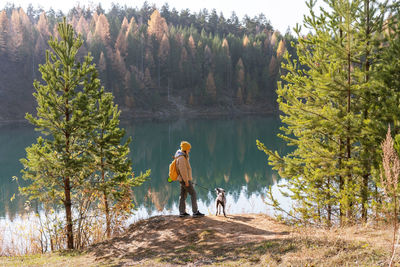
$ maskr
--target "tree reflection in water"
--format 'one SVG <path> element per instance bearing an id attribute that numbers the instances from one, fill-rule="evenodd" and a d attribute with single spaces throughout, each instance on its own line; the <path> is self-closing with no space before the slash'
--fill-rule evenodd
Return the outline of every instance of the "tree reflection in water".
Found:
<path id="1" fill-rule="evenodd" d="M 267 159 L 263 153 L 257 149 L 255 140 L 258 139 L 267 144 L 269 148 L 283 152 L 287 149 L 282 141 L 276 136 L 279 130 L 280 123 L 277 117 L 256 117 L 252 116 L 239 118 L 191 119 L 162 122 L 143 122 L 125 125 L 128 134 L 134 137 L 132 145 L 134 168 L 136 172 L 147 169 L 152 169 L 151 180 L 146 184 L 146 188 L 139 188 L 135 189 L 137 205 L 141 207 L 143 216 L 147 217 L 146 213 L 153 214 L 157 211 L 167 213 L 177 213 L 177 203 L 179 196 L 179 182 L 167 183 L 168 167 L 176 150 L 182 140 L 190 141 L 192 148 L 190 156 L 194 180 L 199 185 L 196 189 L 200 205 L 210 212 L 214 210 L 215 193 L 204 189 L 202 186 L 212 190 L 216 187 L 222 187 L 227 191 L 232 203 L 231 213 L 241 213 L 244 207 L 249 211 L 264 210 L 264 207 L 260 207 L 265 189 L 274 182 L 278 181 L 277 175 L 267 164 Z M 189 198 L 186 203 L 190 204 Z"/>
<path id="2" fill-rule="evenodd" d="M 175 152 L 178 148 L 181 140 L 189 141 L 192 145 L 191 162 L 195 182 L 202 186 L 212 190 L 216 187 L 221 187 L 225 189 L 228 195 L 228 208 L 231 213 L 238 213 L 250 211 L 253 205 L 255 209 L 263 209 L 262 199 L 265 188 L 279 180 L 277 175 L 267 164 L 267 159 L 264 153 L 258 150 L 256 146 L 256 139 L 260 140 L 270 149 L 285 152 L 286 148 L 284 143 L 276 136 L 279 130 L 280 124 L 278 117 L 268 117 L 249 116 L 237 118 L 214 118 L 182 119 L 166 121 L 134 121 L 124 122 L 122 126 L 127 130 L 127 136 L 133 136 L 131 146 L 133 167 L 136 173 L 146 170 L 151 169 L 151 180 L 147 181 L 143 186 L 135 189 L 135 201 L 141 215 L 145 217 L 158 212 L 173 213 L 177 211 L 177 203 L 179 196 L 179 182 L 167 183 L 168 167 Z M 18 160 L 25 156 L 25 148 L 33 143 L 37 135 L 32 126 L 25 124 L 11 124 L 0 126 L 0 138 L 2 146 L 0 150 L 0 217 L 7 217 L 11 219 L 24 211 L 24 200 L 17 196 L 15 200 L 11 203 L 10 198 L 17 193 L 17 185 L 11 178 L 15 175 L 20 176 L 21 165 Z M 199 207 L 207 213 L 215 210 L 214 206 L 215 194 L 197 186 L 196 189 L 199 201 Z"/>

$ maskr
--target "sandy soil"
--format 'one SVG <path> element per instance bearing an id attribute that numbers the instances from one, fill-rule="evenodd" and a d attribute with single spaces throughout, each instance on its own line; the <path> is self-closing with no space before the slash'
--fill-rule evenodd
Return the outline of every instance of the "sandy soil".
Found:
<path id="1" fill-rule="evenodd" d="M 113 266 L 241 266 L 339 266 L 343 265 L 384 266 L 387 262 L 390 239 L 390 229 L 384 229 L 378 230 L 372 227 L 356 227 L 343 229 L 339 228 L 331 230 L 289 226 L 278 222 L 265 215 L 259 214 L 243 214 L 245 215 L 215 216 L 209 216 L 198 218 L 180 218 L 176 216 L 157 216 L 133 224 L 123 235 L 95 245 L 88 251 L 89 257 L 94 257 L 96 262 Z"/>

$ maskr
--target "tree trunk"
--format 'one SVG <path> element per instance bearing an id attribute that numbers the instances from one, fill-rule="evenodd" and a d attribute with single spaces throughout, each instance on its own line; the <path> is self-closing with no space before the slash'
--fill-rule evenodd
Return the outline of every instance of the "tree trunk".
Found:
<path id="1" fill-rule="evenodd" d="M 107 195 L 107 193 L 104 189 L 103 194 L 103 196 L 105 208 L 106 222 L 106 228 L 107 238 L 110 238 L 111 236 L 111 223 L 109 211 L 109 207 Z"/>
<path id="2" fill-rule="evenodd" d="M 64 202 L 66 214 L 67 230 L 67 247 L 68 249 L 72 249 L 74 248 L 73 235 L 73 230 L 72 211 L 71 194 L 70 189 L 71 189 L 70 185 L 70 181 L 69 177 L 64 177 L 64 182 L 65 202 Z"/>
<path id="3" fill-rule="evenodd" d="M 329 191 L 331 187 L 331 177 L 328 177 L 328 195 L 327 197 L 329 202 L 328 203 L 327 209 L 328 221 L 328 227 L 331 227 L 331 217 L 332 213 L 331 198 L 330 191 Z"/>
<path id="4" fill-rule="evenodd" d="M 369 174 L 364 174 L 363 177 L 362 194 L 362 220 L 365 222 L 367 222 L 367 215 L 368 211 L 367 207 L 368 203 L 368 190 L 369 178 Z"/>
<path id="5" fill-rule="evenodd" d="M 368 190 L 370 165 L 368 161 L 368 159 L 366 159 L 366 161 L 364 165 L 364 169 L 365 173 L 363 176 L 362 199 L 362 220 L 367 223 L 367 217 L 368 209 L 367 211 L 368 201 Z M 365 71 L 365 82 L 368 83 L 369 79 L 369 72 L 370 66 L 369 57 L 370 53 L 369 48 L 370 28 L 369 5 L 369 0 L 365 0 L 364 4 L 366 16 L 366 34 L 367 44 L 365 54 L 366 52 Z M 363 114 L 365 119 L 367 119 L 368 115 L 368 111 L 369 110 L 365 109 Z M 363 148 L 367 150 L 368 152 L 368 148 Z"/>
<path id="6" fill-rule="evenodd" d="M 111 223 L 110 216 L 109 205 L 108 201 L 107 192 L 105 188 L 103 191 L 103 198 L 105 210 L 106 222 L 106 230 L 107 238 L 110 238 L 111 236 Z M 101 152 L 100 153 L 102 158 L 101 159 L 101 177 L 103 185 L 105 184 L 105 172 L 104 170 L 105 166 L 103 154 L 103 148 L 101 148 Z M 101 132 L 101 139 L 103 139 L 103 132 Z"/>
<path id="7" fill-rule="evenodd" d="M 339 154 L 338 165 L 338 169 L 341 170 L 342 168 L 342 138 L 339 138 Z M 343 211 L 344 209 L 343 204 L 344 203 L 340 202 L 339 213 L 339 217 L 341 227 L 343 224 Z M 341 193 L 343 190 L 344 185 L 344 181 L 342 175 L 340 175 L 339 178 L 339 192 Z"/>
<path id="8" fill-rule="evenodd" d="M 351 49 L 350 40 L 351 42 L 350 34 L 350 30 L 347 34 L 347 81 L 348 85 L 347 92 L 347 115 L 349 115 L 351 111 Z M 351 183 L 352 177 L 350 169 L 348 169 L 347 179 L 346 184 L 347 188 L 345 188 L 346 192 L 345 192 L 347 200 L 346 215 L 347 224 L 351 219 L 352 215 L 352 202 L 350 199 L 350 192 L 348 192 L 349 188 L 349 184 Z M 351 133 L 351 123 L 349 119 L 348 118 L 347 125 L 346 150 L 346 157 L 347 161 L 349 161 L 351 157 L 351 137 L 350 139 Z"/>
<path id="9" fill-rule="evenodd" d="M 65 199 L 64 203 L 66 212 L 67 232 L 67 248 L 69 249 L 73 249 L 74 247 L 73 228 L 72 211 L 71 192 L 70 177 L 66 176 L 65 178 L 64 176 L 64 189 Z M 70 119 L 69 102 L 67 97 L 65 104 L 66 109 L 65 110 L 65 114 L 66 122 L 68 123 Z M 66 148 L 66 153 L 69 154 L 70 153 L 69 149 L 70 143 L 70 132 L 67 131 L 65 134 L 66 145 L 65 150 Z M 64 91 L 67 93 L 69 89 L 67 86 Z"/>

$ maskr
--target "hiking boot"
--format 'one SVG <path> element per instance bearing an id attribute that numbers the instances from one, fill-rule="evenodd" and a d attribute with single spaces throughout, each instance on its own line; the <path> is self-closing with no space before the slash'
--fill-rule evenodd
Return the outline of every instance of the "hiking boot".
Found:
<path id="1" fill-rule="evenodd" d="M 195 213 L 193 213 L 192 217 L 202 217 L 205 215 L 198 211 Z"/>
<path id="2" fill-rule="evenodd" d="M 185 212 L 186 213 L 183 213 L 179 214 L 179 217 L 183 217 L 190 216 L 190 214 L 189 214 Z"/>

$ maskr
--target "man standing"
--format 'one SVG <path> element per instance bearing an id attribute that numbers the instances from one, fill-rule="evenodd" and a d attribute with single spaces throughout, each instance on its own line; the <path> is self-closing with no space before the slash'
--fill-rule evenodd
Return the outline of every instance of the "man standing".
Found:
<path id="1" fill-rule="evenodd" d="M 188 194 L 189 193 L 191 197 L 193 217 L 200 217 L 205 215 L 201 213 L 198 210 L 196 195 L 193 185 L 192 180 L 192 171 L 189 160 L 189 153 L 191 149 L 191 144 L 183 140 L 180 145 L 181 150 L 177 150 L 175 155 L 176 161 L 176 165 L 178 173 L 178 179 L 180 183 L 180 190 L 181 188 L 179 206 L 180 217 L 190 216 L 186 211 L 186 206 L 185 202 Z"/>

